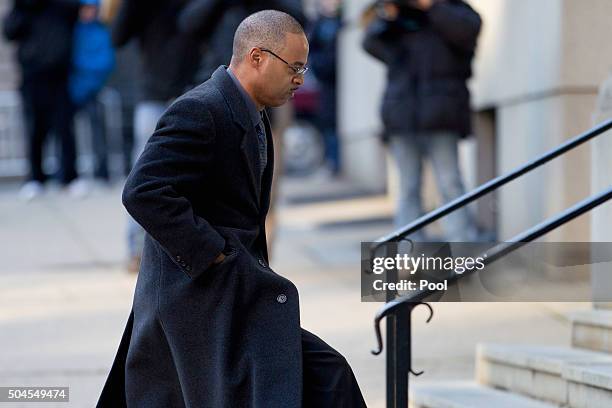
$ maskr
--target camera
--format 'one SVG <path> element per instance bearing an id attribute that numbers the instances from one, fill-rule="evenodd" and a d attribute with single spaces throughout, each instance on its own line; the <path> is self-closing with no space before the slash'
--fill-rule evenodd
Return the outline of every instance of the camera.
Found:
<path id="1" fill-rule="evenodd" d="M 421 29 L 426 18 L 426 13 L 415 6 L 416 0 L 379 0 L 375 3 L 376 13 L 381 19 L 396 23 L 404 31 L 417 31 Z"/>

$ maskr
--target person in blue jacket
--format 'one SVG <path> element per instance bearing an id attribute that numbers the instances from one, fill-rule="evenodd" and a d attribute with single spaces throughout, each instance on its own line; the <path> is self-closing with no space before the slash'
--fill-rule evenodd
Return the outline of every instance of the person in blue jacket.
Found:
<path id="1" fill-rule="evenodd" d="M 84 110 L 88 116 L 91 123 L 92 133 L 92 143 L 95 159 L 94 178 L 104 181 L 108 181 L 109 177 L 107 159 L 107 148 L 103 108 L 98 100 L 98 94 L 104 86 L 113 70 L 115 63 L 114 51 L 111 41 L 109 30 L 98 18 L 99 0 L 80 0 L 81 4 L 79 19 L 74 29 L 72 62 L 69 83 L 69 91 L 71 100 L 76 110 Z"/>

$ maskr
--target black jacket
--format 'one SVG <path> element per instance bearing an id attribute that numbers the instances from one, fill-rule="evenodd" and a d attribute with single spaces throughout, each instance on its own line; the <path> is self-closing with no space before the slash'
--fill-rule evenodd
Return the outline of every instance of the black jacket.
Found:
<path id="1" fill-rule="evenodd" d="M 464 136 L 471 133 L 469 92 L 465 81 L 471 76 L 471 65 L 481 24 L 480 16 L 467 4 L 460 0 L 437 1 L 428 11 L 411 19 L 412 27 L 401 19 L 392 23 L 377 18 L 368 28 L 363 43 L 364 50 L 387 65 L 387 86 L 383 99 L 381 115 L 386 134 L 404 134 L 419 131 L 455 131 Z"/>
<path id="2" fill-rule="evenodd" d="M 77 19 L 80 4 L 78 0 L 14 0 L 13 6 L 4 18 L 3 33 L 7 40 L 17 42 L 17 57 L 24 81 L 31 80 L 54 81 L 67 79 L 70 67 L 73 37 L 73 29 Z"/>
<path id="3" fill-rule="evenodd" d="M 179 22 L 188 5 L 196 0 L 124 0 L 113 23 L 112 30 L 112 38 L 115 46 L 120 47 L 126 44 L 133 38 L 137 38 L 141 48 L 143 72 L 142 84 L 143 88 L 143 97 L 148 100 L 168 101 L 178 96 L 194 83 L 194 77 L 199 64 L 204 39 L 183 30 Z M 212 26 L 215 22 L 204 19 L 194 22 L 199 28 Z"/>
<path id="4" fill-rule="evenodd" d="M 222 66 L 208 81 L 177 99 L 166 111 L 127 180 L 123 195 L 124 206 L 147 232 L 141 268 L 138 278 L 132 311 L 112 369 L 97 407 L 158 407 L 250 407 L 283 408 L 300 407 L 302 399 L 302 358 L 298 292 L 294 285 L 267 267 L 265 219 L 269 204 L 274 155 L 269 120 L 264 119 L 268 140 L 268 164 L 260 183 L 258 175 L 258 141 L 247 108 L 236 86 Z M 222 249 L 228 255 L 222 263 L 210 266 Z"/>

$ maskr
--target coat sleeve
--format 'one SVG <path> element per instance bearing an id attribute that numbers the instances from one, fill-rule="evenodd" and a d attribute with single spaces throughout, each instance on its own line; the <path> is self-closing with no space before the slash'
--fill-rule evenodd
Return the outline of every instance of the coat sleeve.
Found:
<path id="1" fill-rule="evenodd" d="M 397 54 L 399 50 L 397 42 L 397 38 L 391 38 L 390 25 L 384 20 L 377 18 L 367 28 L 362 44 L 363 49 L 369 54 L 380 61 L 388 65 L 392 64 L 397 58 Z"/>
<path id="2" fill-rule="evenodd" d="M 479 14 L 475 11 L 467 4 L 463 2 L 454 2 L 447 0 L 435 2 L 428 13 L 429 18 L 432 25 L 449 43 L 467 53 L 473 53 L 476 47 L 477 38 L 480 31 L 482 22 Z"/>
<path id="3" fill-rule="evenodd" d="M 122 1 L 116 17 L 111 26 L 111 37 L 114 46 L 119 48 L 126 44 L 141 31 L 146 20 L 146 19 L 150 18 L 149 13 L 152 6 L 145 3 L 144 4 L 137 0 L 126 0 Z"/>
<path id="4" fill-rule="evenodd" d="M 153 135 L 147 143 L 144 151 L 128 177 L 123 192 L 123 204 L 131 215 L 163 248 L 175 263 L 194 279 L 203 273 L 212 263 L 225 247 L 225 240 L 205 219 L 194 213 L 191 202 L 184 194 L 185 191 L 193 191 L 206 185 L 212 169 L 213 155 L 213 146 L 215 138 L 214 122 L 210 113 L 202 103 L 192 98 L 177 100 L 162 116 Z"/>

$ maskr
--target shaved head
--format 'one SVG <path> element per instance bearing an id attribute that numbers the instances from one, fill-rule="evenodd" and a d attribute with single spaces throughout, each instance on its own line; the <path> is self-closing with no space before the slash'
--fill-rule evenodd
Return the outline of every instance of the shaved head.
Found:
<path id="1" fill-rule="evenodd" d="M 265 10 L 253 14 L 244 19 L 237 28 L 234 36 L 232 62 L 235 63 L 242 61 L 249 51 L 255 47 L 271 49 L 277 51 L 281 51 L 285 44 L 286 35 L 289 33 L 296 34 L 304 34 L 304 29 L 296 19 L 286 13 L 274 10 Z"/>
<path id="2" fill-rule="evenodd" d="M 300 23 L 288 14 L 274 10 L 265 10 L 253 14 L 244 19 L 237 28 L 234 36 L 233 53 L 229 68 L 255 103 L 258 109 L 280 106 L 288 101 L 303 84 L 306 71 L 309 49 L 308 40 Z"/>

